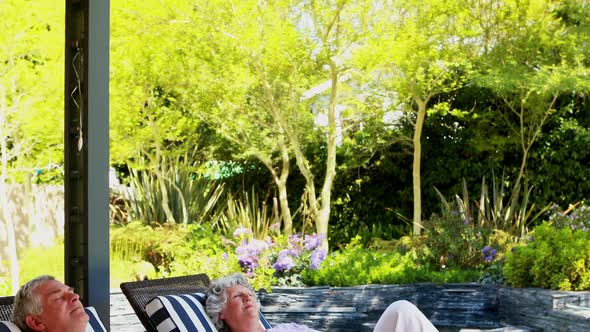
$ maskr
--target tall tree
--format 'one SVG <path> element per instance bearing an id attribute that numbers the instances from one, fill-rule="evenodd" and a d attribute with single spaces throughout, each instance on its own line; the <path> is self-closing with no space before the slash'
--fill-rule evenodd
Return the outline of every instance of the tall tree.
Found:
<path id="1" fill-rule="evenodd" d="M 533 2 L 508 1 L 500 8 L 486 11 L 487 26 L 503 33 L 496 32 L 493 38 L 486 38 L 480 64 L 480 74 L 475 81 L 479 84 L 492 90 L 506 106 L 497 110 L 499 117 L 518 139 L 519 148 L 521 152 L 520 165 L 512 186 L 512 196 L 520 195 L 522 182 L 526 179 L 527 163 L 531 150 L 542 134 L 544 126 L 556 111 L 557 102 L 564 94 L 575 95 L 587 93 L 590 89 L 590 78 L 587 29 L 579 29 L 578 24 L 573 25 L 562 17 L 564 8 L 568 9 L 568 2 L 541 1 Z M 521 233 L 525 231 L 525 225 L 519 225 Z"/>
<path id="2" fill-rule="evenodd" d="M 332 188 L 337 172 L 336 152 L 338 144 L 338 139 L 344 135 L 342 124 L 345 120 L 360 122 L 355 115 L 359 110 L 357 106 L 358 97 L 361 93 L 352 78 L 359 71 L 355 68 L 352 54 L 367 47 L 367 37 L 374 26 L 370 19 L 375 9 L 371 1 L 303 1 L 299 10 L 300 27 L 309 34 L 309 39 L 315 42 L 315 48 L 311 50 L 315 57 L 318 67 L 323 69 L 328 88 L 323 93 L 318 95 L 313 107 L 317 107 L 319 113 L 324 114 L 327 119 L 327 123 L 324 129 L 326 152 L 323 182 L 320 189 L 320 193 L 316 195 L 316 183 L 315 177 L 318 172 L 312 169 L 311 164 L 303 152 L 303 136 L 292 131 L 289 136 L 292 141 L 298 168 L 306 180 L 306 193 L 309 206 L 316 225 L 316 232 L 325 235 L 324 246 L 327 249 L 329 219 L 330 219 Z M 326 93 L 327 101 L 323 102 L 324 97 Z"/>
<path id="3" fill-rule="evenodd" d="M 254 158 L 260 161 L 269 171 L 278 191 L 281 218 L 284 232 L 290 235 L 293 227 L 292 217 L 288 201 L 287 182 L 289 176 L 292 151 L 288 135 L 289 129 L 289 121 L 298 110 L 299 104 L 298 98 L 311 80 L 309 74 L 313 75 L 309 59 L 309 55 L 292 21 L 289 17 L 291 9 L 288 2 L 277 1 L 272 3 L 253 1 L 242 1 L 226 8 L 226 19 L 223 25 L 204 16 L 202 20 L 217 27 L 216 31 L 210 31 L 216 35 L 215 39 L 225 41 L 241 56 L 241 67 L 224 74 L 224 79 L 241 83 L 241 87 L 233 92 L 234 98 L 223 96 L 216 107 L 211 108 L 211 112 L 205 112 L 204 116 L 218 132 L 236 146 L 235 157 L 240 158 Z M 300 120 L 294 125 L 302 125 Z"/>
<path id="4" fill-rule="evenodd" d="M 373 45 L 372 52 L 361 56 L 361 60 L 368 69 L 372 69 L 375 77 L 391 90 L 392 100 L 400 104 L 400 110 L 405 113 L 414 128 L 412 140 L 413 150 L 413 235 L 420 235 L 422 228 L 421 175 L 422 131 L 428 111 L 447 110 L 446 103 L 433 102 L 433 97 L 452 91 L 462 86 L 468 77 L 471 66 L 470 59 L 474 47 L 469 40 L 473 35 L 463 1 L 409 0 L 405 1 L 382 1 L 377 23 L 371 36 Z"/>
<path id="5" fill-rule="evenodd" d="M 339 121 L 347 115 L 343 112 L 337 117 L 337 106 L 346 107 L 348 113 L 355 112 L 351 102 L 346 106 L 339 90 L 346 79 L 345 73 L 351 70 L 350 52 L 361 45 L 367 31 L 366 22 L 368 10 L 364 3 L 353 4 L 346 1 L 307 1 L 301 2 L 287 1 L 263 2 L 255 1 L 234 3 L 229 9 L 232 19 L 228 21 L 226 26 L 221 25 L 216 39 L 233 40 L 237 49 L 244 53 L 247 76 L 232 73 L 234 80 L 248 85 L 242 89 L 242 101 L 231 99 L 236 103 L 219 102 L 216 113 L 210 119 L 222 134 L 233 142 L 242 147 L 242 155 L 256 157 L 269 169 L 278 188 L 286 233 L 290 233 L 291 228 L 286 186 L 290 166 L 288 161 L 294 156 L 299 170 L 306 180 L 305 199 L 309 205 L 310 217 L 315 223 L 317 232 L 326 235 L 326 246 L 330 213 L 331 191 L 336 171 L 336 152 Z M 319 129 L 323 134 L 321 139 L 326 147 L 326 163 L 324 170 L 314 170 L 303 148 L 319 136 L 314 133 Z M 326 123 L 320 126 L 314 125 L 314 119 L 318 114 L 326 117 Z M 320 173 L 324 175 L 319 194 L 317 192 L 317 178 Z M 227 121 L 228 116 L 235 121 Z"/>

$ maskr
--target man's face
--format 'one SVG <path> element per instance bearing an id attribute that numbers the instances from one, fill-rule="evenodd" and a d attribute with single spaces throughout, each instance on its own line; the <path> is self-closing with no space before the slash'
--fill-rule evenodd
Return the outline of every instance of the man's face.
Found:
<path id="1" fill-rule="evenodd" d="M 230 328 L 237 325 L 251 320 L 258 321 L 258 305 L 254 298 L 253 293 L 247 288 L 241 285 L 237 285 L 226 289 L 225 294 L 227 298 L 227 302 L 220 315 L 220 317 Z"/>
<path id="2" fill-rule="evenodd" d="M 40 315 L 29 315 L 27 318 L 27 324 L 36 331 L 54 332 L 84 331 L 89 318 L 84 309 L 83 304 L 79 301 L 79 297 L 71 288 L 56 280 L 50 280 L 43 283 L 35 289 L 35 293 L 41 302 L 42 306 L 42 311 Z"/>

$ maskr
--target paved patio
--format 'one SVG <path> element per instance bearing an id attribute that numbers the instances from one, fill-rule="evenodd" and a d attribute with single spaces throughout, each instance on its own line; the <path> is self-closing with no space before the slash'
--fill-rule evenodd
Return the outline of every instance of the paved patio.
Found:
<path id="1" fill-rule="evenodd" d="M 133 311 L 128 301 L 122 293 L 120 289 L 112 289 L 110 297 L 110 315 L 111 332 L 143 332 L 145 331 L 141 323 Z"/>

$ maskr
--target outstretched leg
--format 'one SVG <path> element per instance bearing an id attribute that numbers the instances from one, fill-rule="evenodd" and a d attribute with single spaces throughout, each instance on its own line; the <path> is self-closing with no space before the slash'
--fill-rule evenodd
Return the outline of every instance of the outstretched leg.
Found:
<path id="1" fill-rule="evenodd" d="M 405 300 L 401 300 L 393 303 L 386 309 L 378 321 L 374 329 L 374 332 L 439 332 L 434 326 L 414 304 Z"/>

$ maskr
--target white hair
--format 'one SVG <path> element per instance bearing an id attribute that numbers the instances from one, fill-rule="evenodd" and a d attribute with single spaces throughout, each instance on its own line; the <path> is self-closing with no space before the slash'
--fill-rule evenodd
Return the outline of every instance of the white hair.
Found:
<path id="1" fill-rule="evenodd" d="M 24 331 L 32 331 L 26 324 L 26 317 L 29 315 L 40 315 L 43 310 L 42 303 L 39 295 L 35 291 L 40 285 L 48 281 L 55 280 L 54 276 L 46 275 L 42 275 L 25 283 L 18 291 L 15 296 L 14 305 L 11 320 Z"/>
<path id="2" fill-rule="evenodd" d="M 252 292 L 254 300 L 259 304 L 256 293 L 243 274 L 239 273 L 236 273 L 220 278 L 212 282 L 207 292 L 206 307 L 206 311 L 215 326 L 219 332 L 224 332 L 228 331 L 228 328 L 224 322 L 220 318 L 220 314 L 225 307 L 227 302 L 226 290 L 231 287 L 239 285 L 244 286 Z"/>

